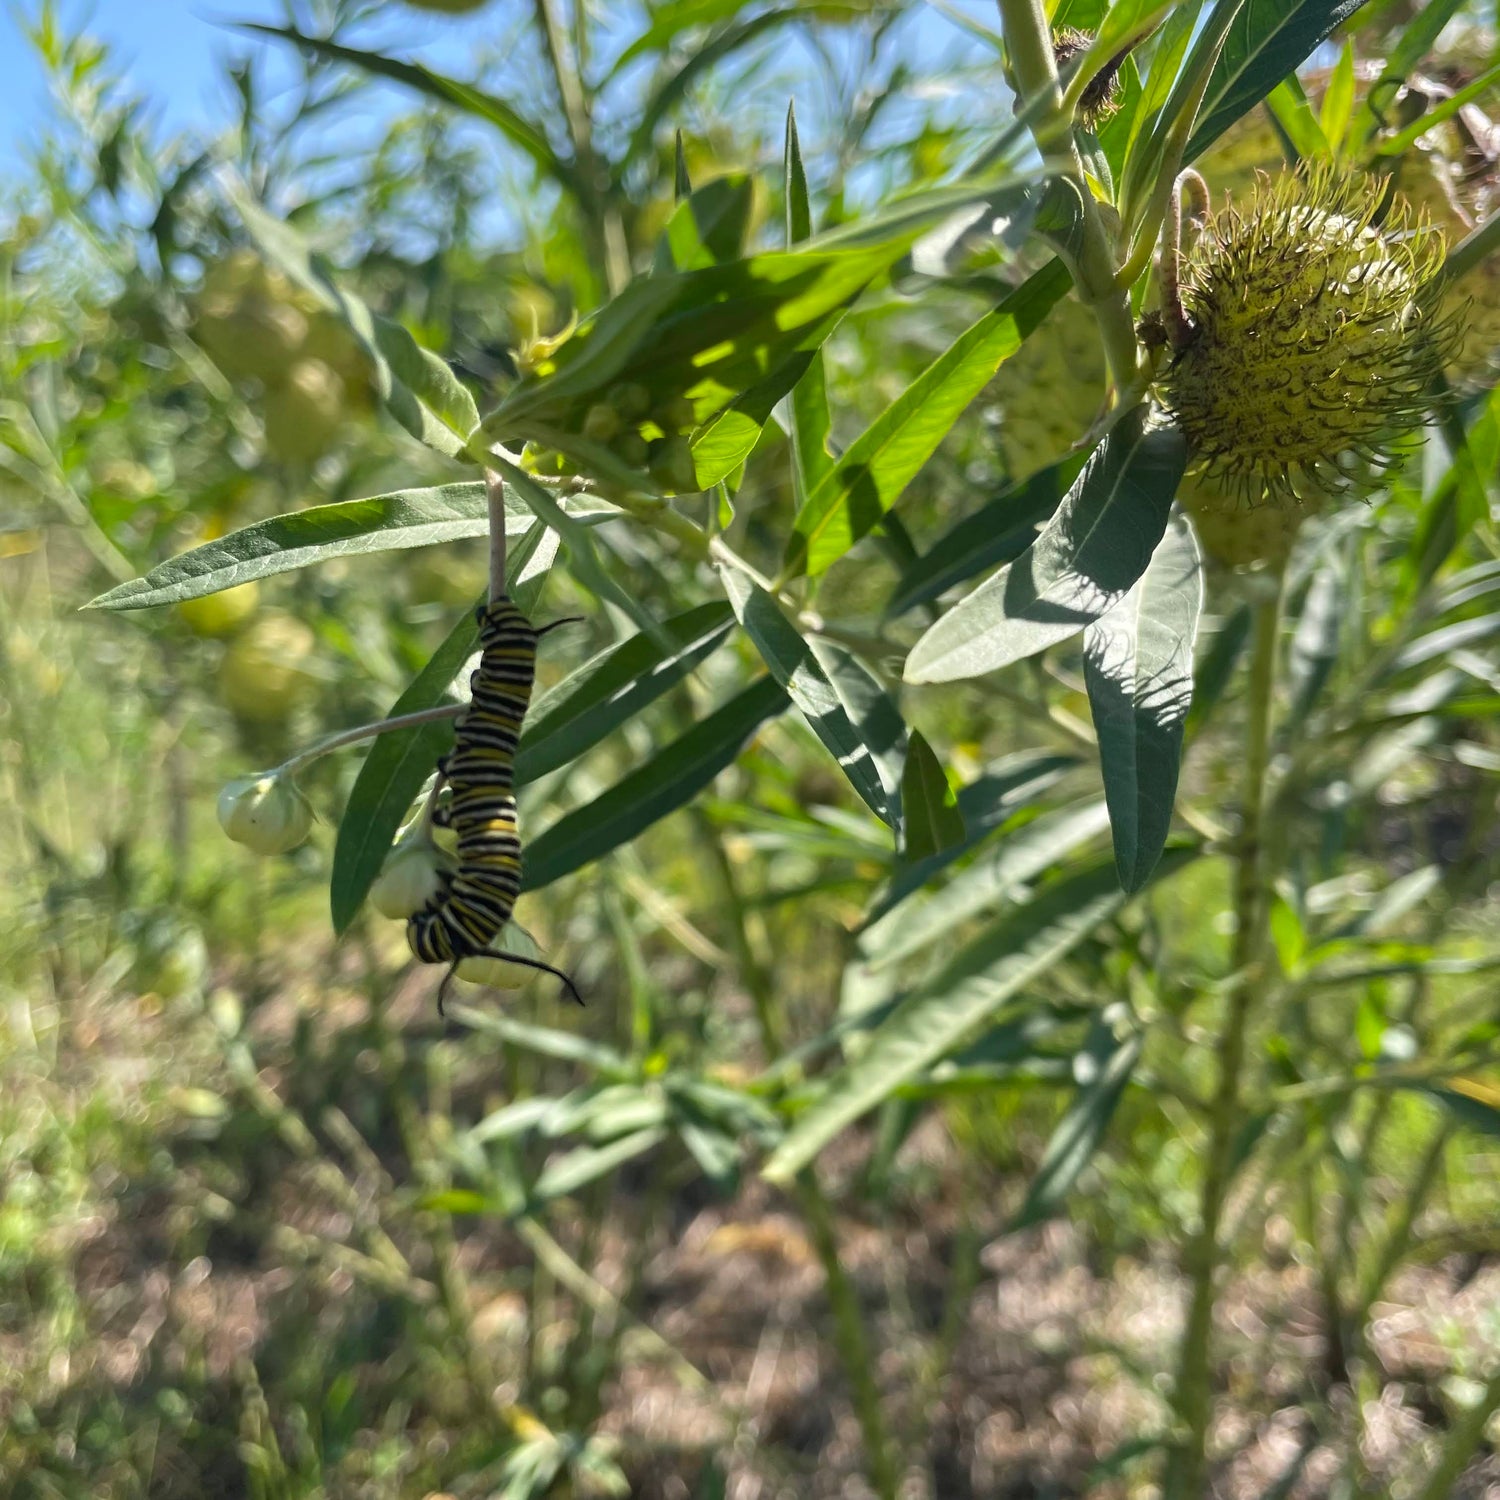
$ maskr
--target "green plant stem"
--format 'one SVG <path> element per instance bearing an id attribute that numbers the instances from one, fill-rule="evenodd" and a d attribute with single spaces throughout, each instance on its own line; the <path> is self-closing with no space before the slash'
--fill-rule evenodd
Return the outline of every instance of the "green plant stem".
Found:
<path id="1" fill-rule="evenodd" d="M 898 1477 L 886 1436 L 878 1388 L 874 1379 L 872 1360 L 857 1295 L 841 1263 L 831 1211 L 812 1167 L 799 1174 L 796 1181 L 798 1199 L 825 1274 L 833 1318 L 835 1342 L 851 1389 L 851 1398 L 864 1441 L 870 1481 L 881 1500 L 897 1500 Z"/>
<path id="2" fill-rule="evenodd" d="M 1063 173 L 1076 187 L 1081 205 L 1078 246 L 1068 262 L 1080 300 L 1090 307 L 1097 319 L 1113 386 L 1118 393 L 1130 390 L 1136 382 L 1140 355 L 1128 298 L 1116 284 L 1115 249 L 1090 189 L 1063 104 L 1047 19 L 1040 0 L 998 0 L 1005 40 L 1023 108 L 1040 97 L 1048 102 L 1030 128 L 1043 158 L 1051 158 L 1053 142 L 1064 139 Z"/>
<path id="3" fill-rule="evenodd" d="M 1490 1418 L 1500 1409 L 1500 1370 L 1489 1379 L 1479 1400 L 1466 1410 L 1450 1430 L 1440 1458 L 1417 1500 L 1448 1500 L 1454 1493 L 1454 1486 L 1460 1474 L 1480 1445 Z"/>
<path id="4" fill-rule="evenodd" d="M 351 728 L 337 733 L 297 753 L 275 768 L 273 774 L 290 775 L 312 761 L 330 752 L 381 734 L 457 717 L 469 706 L 465 703 L 442 705 Z"/>
<path id="5" fill-rule="evenodd" d="M 1240 1092 L 1250 1011 L 1258 991 L 1263 926 L 1266 908 L 1261 861 L 1265 780 L 1269 753 L 1280 615 L 1280 577 L 1274 594 L 1256 603 L 1247 712 L 1243 814 L 1234 879 L 1235 933 L 1232 958 L 1233 987 L 1218 1044 L 1219 1079 L 1209 1107 L 1209 1140 L 1200 1197 L 1200 1224 L 1185 1253 L 1185 1266 L 1191 1281 L 1191 1302 L 1179 1352 L 1173 1398 L 1181 1430 L 1169 1454 L 1164 1479 L 1164 1500 L 1202 1500 L 1207 1461 L 1206 1447 L 1211 1414 L 1210 1363 L 1213 1313 L 1221 1251 L 1219 1233 L 1233 1167 L 1233 1147 L 1240 1120 Z"/>

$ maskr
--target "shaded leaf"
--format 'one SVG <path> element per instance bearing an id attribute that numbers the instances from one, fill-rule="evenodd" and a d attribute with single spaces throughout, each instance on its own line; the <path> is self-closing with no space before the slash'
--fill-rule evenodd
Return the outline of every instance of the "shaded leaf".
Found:
<path id="1" fill-rule="evenodd" d="M 1043 469 L 1024 480 L 1010 486 L 976 512 L 960 521 L 903 572 L 884 610 L 889 619 L 935 599 L 949 589 L 997 564 L 1009 562 L 1023 553 L 1035 542 L 1038 527 L 1050 519 L 1085 462 L 1086 454 L 1080 453 Z"/>
<path id="2" fill-rule="evenodd" d="M 723 569 L 724 585 L 736 615 L 776 680 L 781 684 L 868 807 L 889 826 L 899 826 L 901 770 L 904 755 L 905 725 L 879 683 L 851 655 L 828 643 L 805 638 L 773 597 L 735 569 Z"/>
<path id="3" fill-rule="evenodd" d="M 1192 697 L 1194 647 L 1203 600 L 1203 567 L 1191 526 L 1176 513 L 1146 570 L 1127 595 L 1086 630 L 1084 640 L 1085 680 L 1098 742 L 1117 866 L 1122 888 L 1134 892 L 1144 884 L 1162 851 L 1170 828 L 1178 777 L 1184 728 Z"/>
<path id="4" fill-rule="evenodd" d="M 957 793 L 956 804 L 965 826 L 964 840 L 898 868 L 890 885 L 865 920 L 867 926 L 931 880 L 939 872 L 970 851 L 1021 809 L 1030 805 L 1058 783 L 1066 773 L 1080 764 L 1075 757 L 1044 751 L 1022 751 L 999 760 Z"/>
<path id="5" fill-rule="evenodd" d="M 1145 408 L 1138 408 L 1118 422 L 1092 457 L 1032 547 L 948 611 L 916 644 L 906 663 L 906 679 L 913 682 L 940 682 L 981 675 L 1038 652 L 1080 631 L 1124 597 L 1146 568 L 1164 532 L 1175 491 L 1186 463 L 1186 443 L 1174 427 L 1145 425 Z"/>
<path id="6" fill-rule="evenodd" d="M 1297 68 L 1336 27 L 1358 10 L 1364 0 L 1245 0 L 1230 27 L 1222 50 L 1211 74 L 1198 120 L 1185 155 L 1189 162 L 1201 155 L 1226 129 L 1260 103 L 1277 85 Z"/>
<path id="7" fill-rule="evenodd" d="M 534 702 L 516 755 L 515 776 L 519 787 L 579 757 L 685 677 L 726 638 L 733 624 L 733 612 L 724 601 L 712 601 L 661 623 L 659 630 L 673 648 L 664 652 L 660 641 L 642 632 L 594 657 Z"/>
<path id="8" fill-rule="evenodd" d="M 927 983 L 901 1001 L 870 1036 L 866 1049 L 828 1082 L 814 1104 L 798 1120 L 763 1169 L 772 1182 L 787 1183 L 843 1129 L 951 1051 L 1120 910 L 1127 898 L 1119 889 L 1112 861 L 1064 877 L 1043 889 L 1033 901 L 1004 915 L 965 947 Z M 1158 867 L 1157 880 L 1177 869 L 1187 855 L 1171 850 Z"/>
<path id="9" fill-rule="evenodd" d="M 924 737 L 914 729 L 908 736 L 906 759 L 901 781 L 902 837 L 902 857 L 905 862 L 924 860 L 962 843 L 965 837 L 965 823 L 955 793 L 940 762 Z"/>
<path id="10" fill-rule="evenodd" d="M 563 816 L 525 848 L 523 890 L 537 890 L 628 842 L 667 814 L 686 804 L 731 762 L 762 721 L 784 710 L 788 699 L 779 684 L 769 676 L 754 683 L 591 802 Z"/>
<path id="11" fill-rule="evenodd" d="M 1074 1060 L 1074 1075 L 1079 1085 L 1077 1094 L 1051 1135 L 1021 1208 L 1009 1228 L 1014 1232 L 1055 1214 L 1098 1148 L 1142 1051 L 1143 1036 L 1135 1030 L 1117 1039 L 1111 1026 L 1101 1017 L 1094 1021 L 1083 1048 Z"/>

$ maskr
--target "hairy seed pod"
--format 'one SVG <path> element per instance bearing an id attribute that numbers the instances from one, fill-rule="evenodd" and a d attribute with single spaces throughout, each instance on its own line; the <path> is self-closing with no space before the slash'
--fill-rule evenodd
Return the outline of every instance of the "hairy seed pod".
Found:
<path id="1" fill-rule="evenodd" d="M 1077 113 L 1078 123 L 1091 132 L 1119 110 L 1121 100 L 1119 73 L 1126 54 L 1121 53 L 1111 58 L 1089 82 L 1079 97 Z M 1094 39 L 1092 33 L 1065 26 L 1054 32 L 1052 38 L 1052 49 L 1059 73 L 1065 75 L 1069 67 L 1086 53 Z"/>
<path id="2" fill-rule="evenodd" d="M 1379 231 L 1370 226 L 1380 198 L 1367 182 L 1321 172 L 1262 181 L 1245 210 L 1229 206 L 1212 216 L 1182 265 L 1181 296 L 1190 332 L 1160 382 L 1160 396 L 1188 441 L 1209 485 L 1231 506 L 1286 505 L 1373 488 L 1381 472 L 1395 461 L 1399 440 L 1428 417 L 1433 385 L 1454 335 L 1453 321 L 1439 316 L 1437 278 L 1444 252 L 1442 236 L 1398 202 Z"/>

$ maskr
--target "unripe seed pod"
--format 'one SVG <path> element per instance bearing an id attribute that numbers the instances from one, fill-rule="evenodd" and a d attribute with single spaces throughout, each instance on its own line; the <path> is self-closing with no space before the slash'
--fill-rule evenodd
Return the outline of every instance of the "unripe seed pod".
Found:
<path id="1" fill-rule="evenodd" d="M 394 920 L 405 920 L 428 905 L 443 889 L 451 863 L 441 853 L 427 836 L 418 832 L 395 845 L 387 856 L 379 876 L 370 888 L 370 902 L 381 915 Z"/>
<path id="2" fill-rule="evenodd" d="M 615 406 L 600 401 L 589 408 L 584 420 L 583 429 L 584 436 L 593 442 L 608 443 L 618 435 L 622 427 L 621 417 Z"/>
<path id="3" fill-rule="evenodd" d="M 691 430 L 695 425 L 695 412 L 693 402 L 683 395 L 677 395 L 672 397 L 659 405 L 653 414 L 653 419 L 666 435 L 670 435 Z"/>
<path id="4" fill-rule="evenodd" d="M 461 960 L 455 972 L 460 979 L 494 988 L 516 989 L 535 977 L 536 971 L 527 965 L 507 962 L 502 958 L 490 956 L 476 956 Z M 499 950 L 516 954 L 524 958 L 541 958 L 540 950 L 534 939 L 518 924 L 510 922 L 495 939 L 494 946 Z"/>
<path id="5" fill-rule="evenodd" d="M 1238 505 L 1296 502 L 1368 486 L 1394 461 L 1398 440 L 1426 419 L 1432 386 L 1453 337 L 1453 325 L 1437 316 L 1437 278 L 1443 255 L 1443 237 L 1397 204 L 1380 233 L 1370 226 L 1381 197 L 1363 182 L 1318 170 L 1308 177 L 1290 173 L 1258 189 L 1245 212 L 1229 207 L 1212 217 L 1182 266 L 1182 304 L 1191 333 L 1161 380 L 1161 395 L 1213 486 Z"/>
<path id="6" fill-rule="evenodd" d="M 259 854 L 270 855 L 285 853 L 301 844 L 309 833 L 313 818 L 312 808 L 290 777 L 269 773 L 236 778 L 220 792 L 217 807 L 219 821 L 228 837 Z"/>
<path id="7" fill-rule="evenodd" d="M 626 422 L 638 422 L 646 417 L 650 409 L 650 394 L 643 385 L 633 382 L 626 382 L 613 387 L 609 394 L 609 403 Z"/>
<path id="8" fill-rule="evenodd" d="M 628 432 L 615 441 L 613 449 L 617 456 L 629 467 L 639 469 L 646 466 L 649 456 L 649 447 L 645 439 L 637 432 Z"/>
<path id="9" fill-rule="evenodd" d="M 650 470 L 652 477 L 669 493 L 690 493 L 699 489 L 690 442 L 684 435 L 659 440 L 651 445 Z"/>
<path id="10" fill-rule="evenodd" d="M 1192 519 L 1194 529 L 1205 552 L 1229 568 L 1264 562 L 1280 564 L 1287 559 L 1302 523 L 1317 511 L 1317 503 L 1306 504 L 1269 495 L 1256 504 L 1239 495 L 1225 492 L 1201 475 L 1189 475 L 1180 485 L 1176 496 Z"/>

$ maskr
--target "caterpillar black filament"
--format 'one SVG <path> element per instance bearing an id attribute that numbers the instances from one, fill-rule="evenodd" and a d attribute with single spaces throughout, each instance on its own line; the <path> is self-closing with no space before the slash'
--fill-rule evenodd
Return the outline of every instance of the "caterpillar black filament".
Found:
<path id="1" fill-rule="evenodd" d="M 406 931 L 411 950 L 421 962 L 451 965 L 439 994 L 439 1004 L 458 964 L 468 957 L 496 957 L 555 975 L 579 1004 L 583 1003 L 569 976 L 539 960 L 494 950 L 491 946 L 509 920 L 521 885 L 522 854 L 513 789 L 513 764 L 520 732 L 532 690 L 537 642 L 541 634 L 509 598 L 503 596 L 478 609 L 480 664 L 471 676 L 472 702 L 457 723 L 454 749 L 438 763 L 438 771 L 451 790 L 451 802 L 433 816 L 438 826 L 451 826 L 457 833 L 457 864 L 425 906 L 410 917 Z"/>

